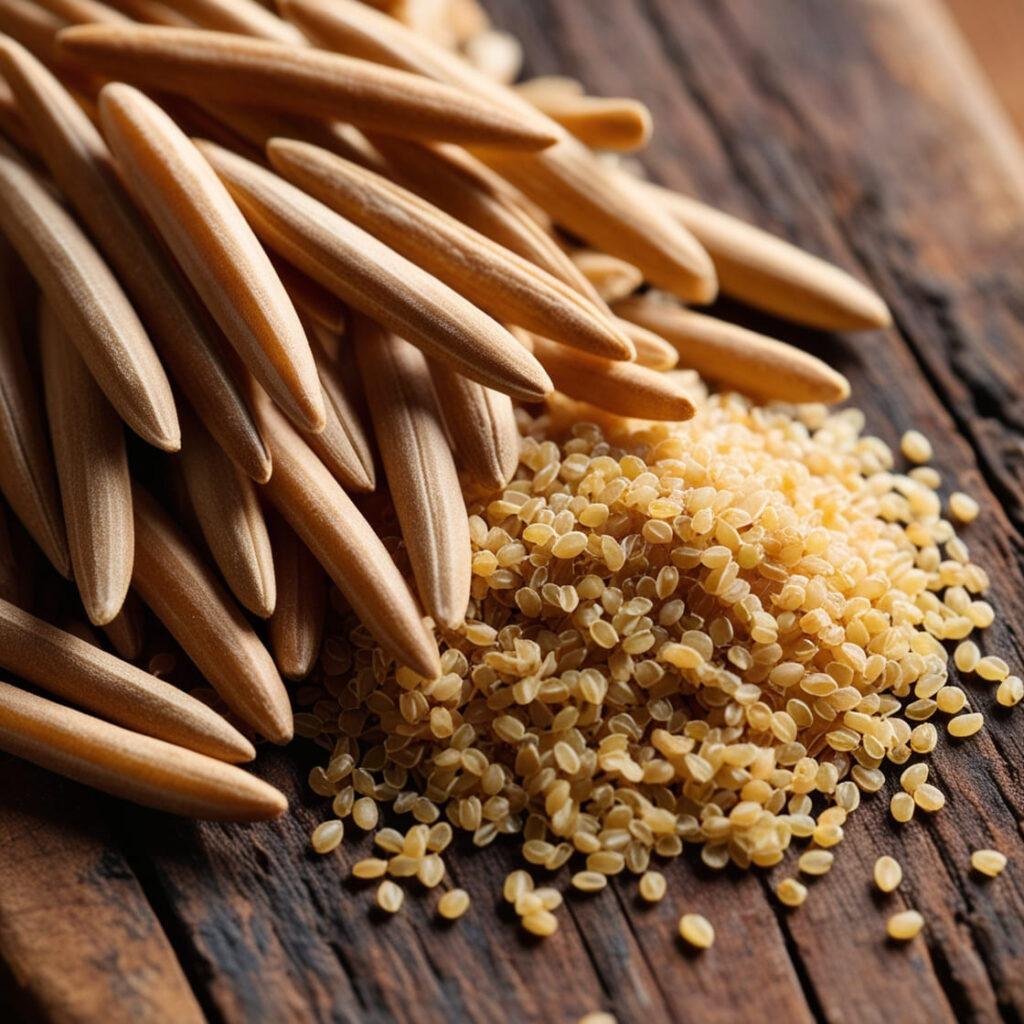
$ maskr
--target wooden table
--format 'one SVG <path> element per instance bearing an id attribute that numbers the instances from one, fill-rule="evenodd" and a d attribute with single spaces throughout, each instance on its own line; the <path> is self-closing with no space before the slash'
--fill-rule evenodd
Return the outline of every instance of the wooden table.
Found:
<path id="1" fill-rule="evenodd" d="M 516 859 L 508 847 L 449 858 L 453 874 L 475 899 L 471 913 L 455 927 L 440 927 L 417 899 L 386 922 L 368 910 L 372 894 L 346 881 L 347 867 L 368 845 L 354 841 L 324 860 L 309 853 L 308 832 L 328 809 L 303 786 L 316 752 L 296 749 L 262 754 L 257 770 L 288 793 L 294 811 L 281 822 L 250 828 L 187 823 L 120 804 L 11 760 L 3 760 L 0 793 L 0 994 L 28 1020 L 125 1022 L 446 1021 L 575 1021 L 586 1012 L 607 1008 L 621 1021 L 946 1022 L 1024 1018 L 1024 848 L 1018 831 L 1024 808 L 1024 711 L 1002 714 L 982 684 L 967 683 L 988 716 L 988 730 L 965 745 L 943 744 L 932 768 L 950 799 L 945 810 L 927 821 L 897 828 L 886 818 L 887 794 L 868 800 L 852 821 L 835 866 L 798 913 L 784 912 L 770 894 L 771 874 L 711 873 L 689 858 L 669 866 L 670 897 L 652 909 L 639 907 L 628 877 L 597 898 L 568 898 L 557 936 L 543 943 L 525 939 L 499 898 L 500 879 Z M 942 10 L 926 0 L 491 0 L 497 20 L 523 39 L 531 71 L 575 74 L 597 93 L 638 95 L 652 107 L 658 131 L 645 160 L 654 175 L 778 231 L 874 282 L 893 309 L 897 327 L 888 332 L 832 339 L 761 321 L 761 326 L 830 356 L 849 376 L 872 429 L 893 444 L 912 425 L 931 436 L 945 484 L 977 495 L 984 512 L 966 535 L 978 561 L 990 568 L 999 619 L 985 645 L 1019 667 L 1024 660 L 1024 447 L 1024 163 L 1018 143 L 976 79 Z M 719 941 L 705 956 L 688 956 L 674 936 L 681 909 L 700 910 L 714 921 Z M 885 913 L 903 904 L 919 907 L 929 922 L 923 938 L 897 949 L 883 941 Z M 895 855 L 907 869 L 899 895 L 882 899 L 870 886 L 871 865 L 881 851 Z M 982 882 L 968 870 L 970 852 L 991 845 L 1010 853 L 1011 865 L 999 880 Z"/>

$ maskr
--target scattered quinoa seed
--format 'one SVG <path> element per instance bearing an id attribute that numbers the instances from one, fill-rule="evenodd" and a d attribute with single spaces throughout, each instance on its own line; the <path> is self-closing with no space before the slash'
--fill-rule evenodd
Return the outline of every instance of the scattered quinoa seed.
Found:
<path id="1" fill-rule="evenodd" d="M 966 524 L 974 521 L 979 516 L 980 506 L 976 500 L 963 492 L 953 492 L 949 499 L 949 506 L 950 514 L 957 520 Z"/>
<path id="2" fill-rule="evenodd" d="M 922 915 L 917 910 L 906 910 L 892 914 L 887 921 L 886 930 L 889 937 L 897 941 L 909 941 L 915 938 L 921 931 L 925 923 Z"/>
<path id="3" fill-rule="evenodd" d="M 981 849 L 973 852 L 971 856 L 971 867 L 979 873 L 993 878 L 999 875 L 1006 867 L 1007 859 L 1005 855 L 995 849 Z"/>
<path id="4" fill-rule="evenodd" d="M 404 899 L 404 892 L 397 884 L 389 879 L 386 879 L 380 883 L 376 893 L 376 904 L 384 911 L 390 914 L 396 913 L 402 906 Z"/>
<path id="5" fill-rule="evenodd" d="M 462 916 L 468 909 L 470 905 L 470 897 L 464 889 L 454 888 L 445 893 L 438 902 L 437 909 L 440 916 L 447 920 L 454 920 Z"/>
<path id="6" fill-rule="evenodd" d="M 900 885 L 903 875 L 902 869 L 899 863 L 891 856 L 883 855 L 876 860 L 873 874 L 875 884 L 879 890 L 885 893 L 891 893 Z"/>
<path id="7" fill-rule="evenodd" d="M 326 854 L 332 852 L 341 844 L 344 834 L 344 826 L 341 820 L 329 820 L 319 825 L 312 834 L 311 843 L 314 850 L 320 854 Z"/>
<path id="8" fill-rule="evenodd" d="M 800 907 L 804 902 L 808 892 L 807 887 L 794 878 L 786 878 L 778 883 L 775 890 L 777 898 L 787 907 Z"/>
<path id="9" fill-rule="evenodd" d="M 910 461 L 917 464 L 921 464 L 930 461 L 933 455 L 932 445 L 922 433 L 916 430 L 909 430 L 903 435 L 900 445 L 901 452 Z"/>
<path id="10" fill-rule="evenodd" d="M 665 895 L 667 888 L 667 883 L 664 875 L 657 871 L 647 871 L 641 877 L 638 884 L 639 893 L 644 902 L 653 903 L 660 901 Z"/>
<path id="11" fill-rule="evenodd" d="M 714 929 L 710 922 L 700 914 L 692 913 L 687 913 L 680 918 L 678 929 L 680 937 L 691 946 L 701 950 L 707 950 L 713 945 L 715 937 Z"/>

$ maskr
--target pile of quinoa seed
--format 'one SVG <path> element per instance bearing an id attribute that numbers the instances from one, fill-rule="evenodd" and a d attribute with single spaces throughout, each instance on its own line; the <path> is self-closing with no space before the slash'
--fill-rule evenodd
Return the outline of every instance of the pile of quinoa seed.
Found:
<path id="1" fill-rule="evenodd" d="M 519 411 L 523 440 L 519 473 L 501 494 L 467 494 L 473 565 L 472 599 L 464 627 L 440 634 L 443 674 L 431 681 L 391 662 L 359 625 L 327 642 L 316 686 L 306 686 L 296 729 L 330 751 L 328 763 L 310 773 L 312 789 L 333 801 L 333 817 L 314 833 L 314 848 L 327 853 L 341 843 L 346 819 L 372 831 L 385 808 L 409 827 L 377 831 L 378 856 L 357 863 L 354 875 L 382 879 L 381 906 L 398 909 L 391 881 L 415 877 L 430 889 L 445 882 L 443 852 L 458 831 L 482 848 L 502 837 L 519 845 L 525 864 L 566 875 L 581 892 L 597 892 L 623 871 L 637 877 L 642 899 L 659 900 L 667 889 L 658 867 L 693 843 L 707 866 L 773 867 L 792 857 L 795 871 L 810 877 L 829 871 L 850 814 L 897 769 L 904 785 L 890 807 L 898 822 L 941 809 L 945 795 L 928 780 L 926 762 L 942 731 L 964 738 L 983 728 L 984 712 L 947 676 L 951 650 L 958 668 L 994 684 L 994 700 L 1007 707 L 1021 701 L 1024 685 L 1000 658 L 983 655 L 970 636 L 994 620 L 985 571 L 974 563 L 951 518 L 974 519 L 978 505 L 959 494 L 945 516 L 936 471 L 922 464 L 904 473 L 883 441 L 863 434 L 863 413 L 815 406 L 758 406 L 735 394 L 707 394 L 693 374 L 681 374 L 696 394 L 698 414 L 685 424 L 619 420 L 556 397 L 538 419 Z M 560 893 L 523 871 L 509 876 L 504 893 L 529 931 L 545 936 L 556 930 Z M 698 947 L 714 940 L 711 923 L 684 913 L 680 934 Z M 801 905 L 808 889 L 793 876 L 776 887 L 783 905 Z M 907 435 L 902 446 L 908 460 L 926 461 L 931 449 L 921 435 Z M 454 889 L 437 909 L 446 918 L 466 912 L 469 897 Z M 908 938 L 918 931 L 901 919 L 889 932 Z M 987 874 L 995 852 L 979 851 Z"/>

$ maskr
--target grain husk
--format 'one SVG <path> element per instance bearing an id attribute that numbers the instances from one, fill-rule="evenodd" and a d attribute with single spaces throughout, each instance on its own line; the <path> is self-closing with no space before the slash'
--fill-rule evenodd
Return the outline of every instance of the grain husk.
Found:
<path id="1" fill-rule="evenodd" d="M 473 379 L 524 400 L 537 400 L 550 390 L 550 382 L 540 365 L 497 323 L 457 293 L 356 226 L 274 174 L 209 142 L 198 142 L 201 151 L 222 178 L 263 241 L 304 272 L 341 297 L 346 303 L 421 347 L 429 355 L 447 362 Z"/>
<path id="2" fill-rule="evenodd" d="M 564 93 L 528 93 L 527 97 L 534 106 L 568 131 L 581 142 L 593 149 L 623 152 L 631 152 L 643 148 L 649 141 L 652 131 L 652 117 L 647 107 L 636 99 L 615 97 L 610 98 Z"/>
<path id="3" fill-rule="evenodd" d="M 336 118 L 397 135 L 534 150 L 550 145 L 556 138 L 542 119 L 511 111 L 442 83 L 425 80 L 402 71 L 308 47 L 301 47 L 227 33 L 158 27 L 88 25 L 69 28 L 59 33 L 59 51 L 90 70 L 145 88 L 162 89 L 200 99 L 257 105 L 309 115 Z"/>
<path id="4" fill-rule="evenodd" d="M 182 415 L 183 445 L 179 460 L 188 496 L 206 543 L 224 579 L 239 602 L 260 619 L 272 615 L 276 601 L 275 575 L 270 542 L 256 490 L 252 480 L 238 469 L 200 423 L 186 412 Z"/>
<path id="5" fill-rule="evenodd" d="M 134 538 L 130 480 L 123 425 L 64 332 L 52 308 L 44 302 L 40 311 L 39 338 L 46 409 L 58 478 L 74 579 L 87 614 L 93 625 L 104 626 L 114 619 L 121 609 L 130 584 L 134 554 Z"/>
<path id="6" fill-rule="evenodd" d="M 0 489 L 12 510 L 61 576 L 70 577 L 71 567 L 69 550 L 53 460 L 48 442 L 41 405 L 21 341 L 14 308 L 14 256 L 0 240 Z"/>
<path id="7" fill-rule="evenodd" d="M 251 743 L 211 708 L 181 690 L 79 638 L 23 611 L 5 600 L 0 600 L 0 666 L 45 690 L 133 730 L 230 762 L 249 761 L 256 755 Z"/>
<path id="8" fill-rule="evenodd" d="M 510 250 L 505 249 L 406 189 L 323 149 L 296 140 L 273 139 L 266 148 L 273 167 L 292 182 L 444 282 L 496 318 L 506 320 L 606 358 L 632 358 L 632 346 L 597 309 L 570 287 Z"/>
<path id="9" fill-rule="evenodd" d="M 115 796 L 164 811 L 195 818 L 228 821 L 255 821 L 277 818 L 287 810 L 287 799 L 277 790 L 237 767 L 152 737 L 141 735 L 0 682 L 0 749 Z"/>
<path id="10" fill-rule="evenodd" d="M 303 34 L 293 26 L 253 0 L 174 0 L 177 11 L 196 25 L 206 29 L 250 36 L 295 46 L 309 45 Z"/>
<path id="11" fill-rule="evenodd" d="M 147 333 L 118 283 L 91 242 L 50 192 L 46 184 L 7 144 L 0 139 L 0 184 L 9 200 L 0 205 L 0 228 L 28 267 L 105 394 L 128 425 L 146 441 L 170 452 L 180 447 L 180 434 L 171 388 Z"/>
<path id="12" fill-rule="evenodd" d="M 106 85 L 100 96 L 101 115 L 107 140 L 124 171 L 137 200 L 142 204 L 243 362 L 292 419 L 305 429 L 322 430 L 325 414 L 315 367 L 303 327 L 268 257 L 217 176 L 189 140 L 159 107 L 137 90 L 122 84 Z"/>
<path id="13" fill-rule="evenodd" d="M 261 424 L 270 444 L 275 463 L 275 472 L 263 489 L 267 497 L 311 551 L 352 606 L 363 623 L 392 656 L 426 678 L 434 678 L 440 673 L 436 642 L 424 626 L 420 611 L 406 582 L 370 524 L 362 516 L 334 478 L 301 437 L 265 399 L 258 403 Z"/>
<path id="14" fill-rule="evenodd" d="M 643 283 L 643 274 L 637 267 L 609 254 L 589 249 L 577 249 L 570 254 L 572 261 L 594 288 L 603 301 L 610 303 L 626 298 Z"/>
<path id="15" fill-rule="evenodd" d="M 420 598 L 428 614 L 443 628 L 455 629 L 463 622 L 469 600 L 471 575 L 469 528 L 457 472 L 433 389 L 427 360 L 417 348 L 360 317 L 354 326 L 354 343 L 376 437 Z"/>
<path id="16" fill-rule="evenodd" d="M 484 164 L 462 148 L 445 144 L 427 144 L 374 134 L 372 141 L 379 155 L 387 161 L 380 167 L 362 161 L 362 165 L 386 175 L 485 236 L 518 254 L 592 299 L 596 294 L 556 240 L 510 194 L 511 188 Z M 341 151 L 348 160 L 354 158 Z"/>
<path id="17" fill-rule="evenodd" d="M 277 582 L 277 603 L 268 625 L 268 635 L 272 652 L 281 674 L 289 681 L 298 681 L 307 677 L 315 665 L 322 645 L 328 601 L 328 585 L 327 576 L 317 560 L 279 514 L 270 509 L 267 516 Z"/>
<path id="18" fill-rule="evenodd" d="M 36 145 L 31 131 L 25 123 L 13 93 L 6 81 L 0 78 L 0 135 L 6 136 L 24 154 L 34 154 L 36 150 Z"/>
<path id="19" fill-rule="evenodd" d="M 836 266 L 738 218 L 711 207 L 693 198 L 651 183 L 638 183 L 639 187 L 698 238 L 714 261 L 722 291 L 748 304 L 789 320 L 828 330 L 841 331 L 873 330 L 891 326 L 891 316 L 884 302 L 877 293 Z"/>
<path id="20" fill-rule="evenodd" d="M 758 397 L 797 403 L 808 402 L 835 403 L 849 397 L 849 385 L 845 377 L 817 358 L 792 346 L 733 324 L 686 309 L 672 302 L 637 298 L 615 304 L 614 312 L 654 332 L 678 348 L 681 365 L 695 370 L 705 377 Z"/>
<path id="21" fill-rule="evenodd" d="M 641 267 L 647 280 L 690 301 L 710 302 L 717 290 L 713 264 L 701 246 L 687 230 L 664 216 L 659 206 L 598 161 L 589 150 L 549 119 L 543 120 L 555 130 L 560 141 L 541 152 L 514 156 L 491 149 L 478 151 L 478 155 L 566 228 L 595 247 Z M 326 6 L 313 0 L 285 0 L 282 12 L 320 45 L 442 81 L 519 113 L 534 108 L 521 96 L 480 74 L 464 61 L 355 0 L 339 0 Z"/>
<path id="22" fill-rule="evenodd" d="M 140 217 L 118 177 L 109 150 L 91 121 L 56 78 L 15 42 L 0 40 L 0 70 L 14 89 L 20 105 L 32 125 L 39 152 L 57 182 L 102 249 L 151 332 L 160 356 L 208 428 L 239 465 L 255 479 L 264 479 L 270 472 L 269 460 L 249 412 L 222 353 L 223 342 L 180 275 Z"/>
<path id="23" fill-rule="evenodd" d="M 273 743 L 287 743 L 293 736 L 293 724 L 289 699 L 273 660 L 219 579 L 203 562 L 152 497 L 136 485 L 133 491 L 136 537 L 136 552 L 133 586 L 233 712 Z"/>
<path id="24" fill-rule="evenodd" d="M 430 364 L 431 379 L 448 434 L 459 462 L 470 479 L 481 487 L 495 490 L 504 487 L 514 475 L 519 459 L 520 438 L 512 402 L 507 396 L 479 384 L 431 359 Z"/>
<path id="25" fill-rule="evenodd" d="M 535 335 L 531 339 L 532 350 L 550 375 L 557 390 L 568 396 L 622 416 L 656 420 L 680 421 L 690 419 L 694 414 L 694 405 L 689 395 L 669 376 L 632 362 L 611 361 L 570 349 L 555 342 Z"/>
<path id="26" fill-rule="evenodd" d="M 97 0 L 35 0 L 36 5 L 43 8 L 68 24 L 86 24 L 93 23 L 116 24 L 131 24 L 131 19 L 121 12 Z"/>
<path id="27" fill-rule="evenodd" d="M 164 3 L 160 0 L 109 0 L 110 5 L 133 20 L 138 22 L 171 27 L 195 28 L 195 23 L 168 3 Z"/>

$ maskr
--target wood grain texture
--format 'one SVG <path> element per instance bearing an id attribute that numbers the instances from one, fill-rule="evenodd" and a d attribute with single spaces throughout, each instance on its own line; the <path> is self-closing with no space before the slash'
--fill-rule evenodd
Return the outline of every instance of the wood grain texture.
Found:
<path id="1" fill-rule="evenodd" d="M 650 910 L 636 904 L 632 879 L 619 879 L 599 898 L 568 897 L 557 936 L 541 944 L 524 938 L 498 895 L 501 876 L 516 860 L 508 847 L 449 855 L 454 882 L 470 891 L 474 906 L 455 927 L 438 927 L 430 913 L 434 897 L 410 897 L 402 914 L 383 922 L 369 909 L 373 892 L 346 884 L 346 867 L 369 850 L 354 834 L 327 859 L 309 853 L 308 831 L 331 812 L 306 790 L 304 775 L 322 754 L 304 745 L 263 754 L 259 769 L 293 804 L 290 818 L 242 830 L 174 822 L 148 812 L 102 806 L 125 822 L 117 841 L 165 925 L 204 1011 L 217 1021 L 538 1021 L 573 1024 L 587 1011 L 608 1010 L 621 1022 L 736 1022 L 756 1003 L 760 1019 L 811 1022 L 993 1022 L 1024 1017 L 1024 844 L 1023 717 L 994 708 L 991 688 L 965 686 L 989 720 L 985 734 L 963 744 L 942 740 L 931 771 L 950 798 L 940 814 L 898 829 L 887 818 L 888 787 L 853 816 L 831 874 L 815 883 L 803 909 L 783 912 L 769 890 L 791 867 L 762 874 L 712 874 L 689 857 L 668 866 L 669 896 Z M 982 503 L 982 518 L 964 532 L 975 559 L 990 569 L 1000 621 L 984 638 L 984 648 L 1018 666 L 1024 659 L 1024 506 L 1024 236 L 1024 171 L 971 71 L 949 57 L 960 45 L 932 0 L 901 4 L 875 0 L 643 0 L 598 4 L 583 18 L 578 0 L 488 0 L 497 23 L 523 39 L 532 74 L 560 72 L 578 77 L 596 95 L 635 95 L 653 110 L 656 135 L 644 159 L 654 176 L 809 248 L 878 288 L 895 315 L 895 329 L 846 339 L 802 331 L 723 303 L 716 312 L 830 359 L 847 377 L 872 429 L 894 445 L 905 428 L 920 427 L 932 438 L 946 488 L 971 491 Z M 719 939 L 700 957 L 686 954 L 674 938 L 677 915 L 692 909 L 712 919 Z M 882 938 L 888 911 L 914 905 L 929 921 L 922 939 L 896 949 Z M 899 892 L 883 899 L 870 888 L 870 866 L 882 851 L 900 859 L 906 878 Z M 968 872 L 969 853 L 986 845 L 1011 855 L 1005 875 L 987 882 Z M 117 931 L 91 930 L 112 960 L 124 951 Z M 89 984 L 118 979 L 116 961 Z"/>

